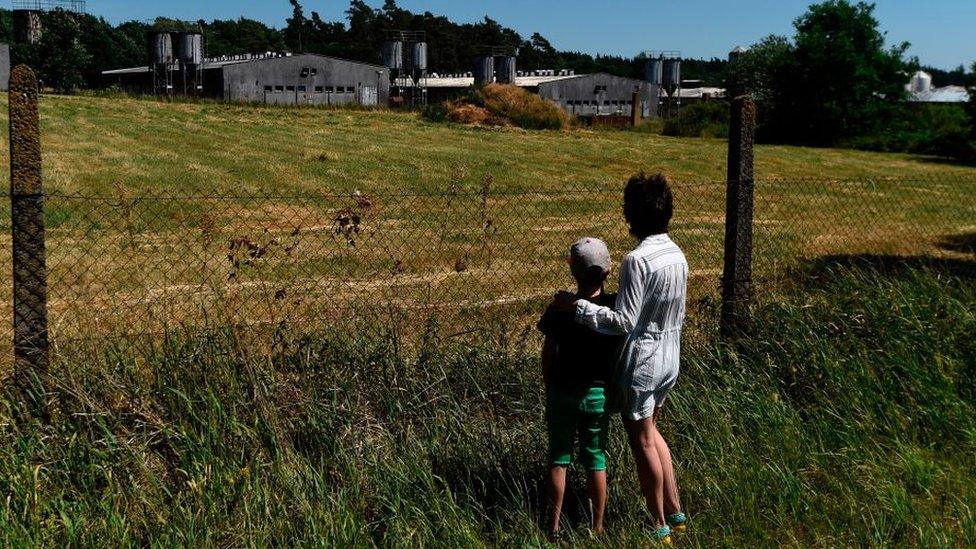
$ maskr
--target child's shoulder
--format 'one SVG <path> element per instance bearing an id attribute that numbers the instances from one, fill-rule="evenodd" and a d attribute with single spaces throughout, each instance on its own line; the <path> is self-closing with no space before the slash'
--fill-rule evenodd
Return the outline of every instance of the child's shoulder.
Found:
<path id="1" fill-rule="evenodd" d="M 567 324 L 573 322 L 573 317 L 572 313 L 555 310 L 551 305 L 544 311 L 537 324 L 537 329 L 545 335 L 552 337 L 556 337 L 562 334 L 565 330 Z"/>

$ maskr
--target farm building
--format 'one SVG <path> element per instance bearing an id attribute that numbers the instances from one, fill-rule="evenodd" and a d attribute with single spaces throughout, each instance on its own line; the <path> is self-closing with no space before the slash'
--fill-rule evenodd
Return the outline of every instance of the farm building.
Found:
<path id="1" fill-rule="evenodd" d="M 932 77 L 929 73 L 922 71 L 918 71 L 911 77 L 910 82 L 906 85 L 906 89 L 909 93 L 909 101 L 915 103 L 967 103 L 970 99 L 968 91 L 965 87 L 957 86 L 934 87 Z"/>
<path id="2" fill-rule="evenodd" d="M 576 75 L 568 71 L 535 71 L 514 77 L 513 84 L 557 103 L 569 113 L 584 116 L 622 114 L 630 114 L 634 91 L 639 92 L 643 98 L 644 117 L 652 116 L 651 105 L 656 105 L 660 95 L 660 87 L 641 80 L 619 77 L 604 73 Z M 430 101 L 442 101 L 459 96 L 475 84 L 475 77 L 466 75 L 444 77 L 436 76 L 426 79 Z"/>
<path id="3" fill-rule="evenodd" d="M 334 105 L 357 104 L 366 106 L 387 105 L 389 98 L 389 71 L 382 66 L 313 54 L 267 54 L 238 56 L 204 60 L 199 71 L 202 77 L 196 93 L 202 96 L 237 102 L 297 105 Z M 126 91 L 146 93 L 160 92 L 160 72 L 144 67 L 102 71 L 105 84 L 118 86 Z M 170 94 L 192 85 L 184 70 L 165 71 L 163 85 Z"/>

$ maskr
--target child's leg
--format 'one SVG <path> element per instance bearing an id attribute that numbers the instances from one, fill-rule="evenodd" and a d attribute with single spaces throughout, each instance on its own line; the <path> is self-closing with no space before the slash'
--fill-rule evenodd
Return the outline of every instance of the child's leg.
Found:
<path id="1" fill-rule="evenodd" d="M 590 471 L 588 474 L 588 495 L 592 505 L 593 519 L 592 529 L 594 533 L 599 533 L 603 531 L 603 522 L 607 497 L 607 489 L 606 470 L 602 471 Z"/>
<path id="2" fill-rule="evenodd" d="M 574 398 L 557 389 L 547 391 L 547 400 L 546 411 L 549 445 L 549 458 L 548 491 L 550 507 L 549 526 L 549 531 L 554 533 L 560 530 L 560 518 L 566 485 L 566 472 L 571 460 L 575 431 L 574 427 L 575 419 Z"/>
<path id="3" fill-rule="evenodd" d="M 590 388 L 582 404 L 582 413 L 579 429 L 581 464 L 588 469 L 587 490 L 593 514 L 591 527 L 594 532 L 602 532 L 607 496 L 606 465 L 606 451 L 609 427 L 609 417 L 606 411 L 605 392 L 603 388 Z"/>
<path id="4" fill-rule="evenodd" d="M 550 509 L 549 532 L 556 532 L 560 530 L 560 519 L 566 486 L 566 467 L 557 465 L 551 467 L 549 471 L 548 484 L 548 489 Z"/>

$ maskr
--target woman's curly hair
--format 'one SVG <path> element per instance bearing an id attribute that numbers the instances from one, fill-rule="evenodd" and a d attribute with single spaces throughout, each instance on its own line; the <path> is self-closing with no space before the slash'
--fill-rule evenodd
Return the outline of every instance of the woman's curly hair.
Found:
<path id="1" fill-rule="evenodd" d="M 672 191 L 666 176 L 659 173 L 652 176 L 648 176 L 643 172 L 629 179 L 624 191 L 624 215 L 630 227 L 631 234 L 638 238 L 642 239 L 652 235 L 667 233 L 673 213 L 673 198 Z"/>

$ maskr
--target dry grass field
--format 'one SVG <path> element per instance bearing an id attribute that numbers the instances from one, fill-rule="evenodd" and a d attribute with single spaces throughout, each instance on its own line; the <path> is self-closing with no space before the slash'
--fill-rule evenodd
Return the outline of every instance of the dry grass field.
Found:
<path id="1" fill-rule="evenodd" d="M 721 140 L 677 139 L 626 131 L 531 132 L 431 124 L 407 113 L 261 108 L 231 105 L 166 103 L 129 99 L 45 96 L 41 104 L 47 210 L 52 328 L 55 339 L 150 332 L 220 320 L 233 323 L 336 322 L 365 309 L 416 323 L 433 315 L 460 332 L 470 327 L 465 318 L 498 318 L 501 312 L 531 317 L 555 289 L 571 284 L 562 260 L 566 245 L 583 234 L 605 237 L 619 257 L 631 244 L 619 212 L 620 186 L 633 172 L 664 171 L 677 183 L 677 212 L 673 234 L 688 254 L 693 270 L 693 300 L 714 296 L 721 270 L 726 144 Z M 765 146 L 757 148 L 756 271 L 769 278 L 803 260 L 829 254 L 953 254 L 940 241 L 976 231 L 976 170 L 911 156 L 822 149 Z M 9 318 L 9 267 L 0 281 L 5 318 Z M 9 236 L 4 235 L 0 261 L 9 264 Z M 0 217 L 8 227 L 9 205 L 5 205 Z"/>

